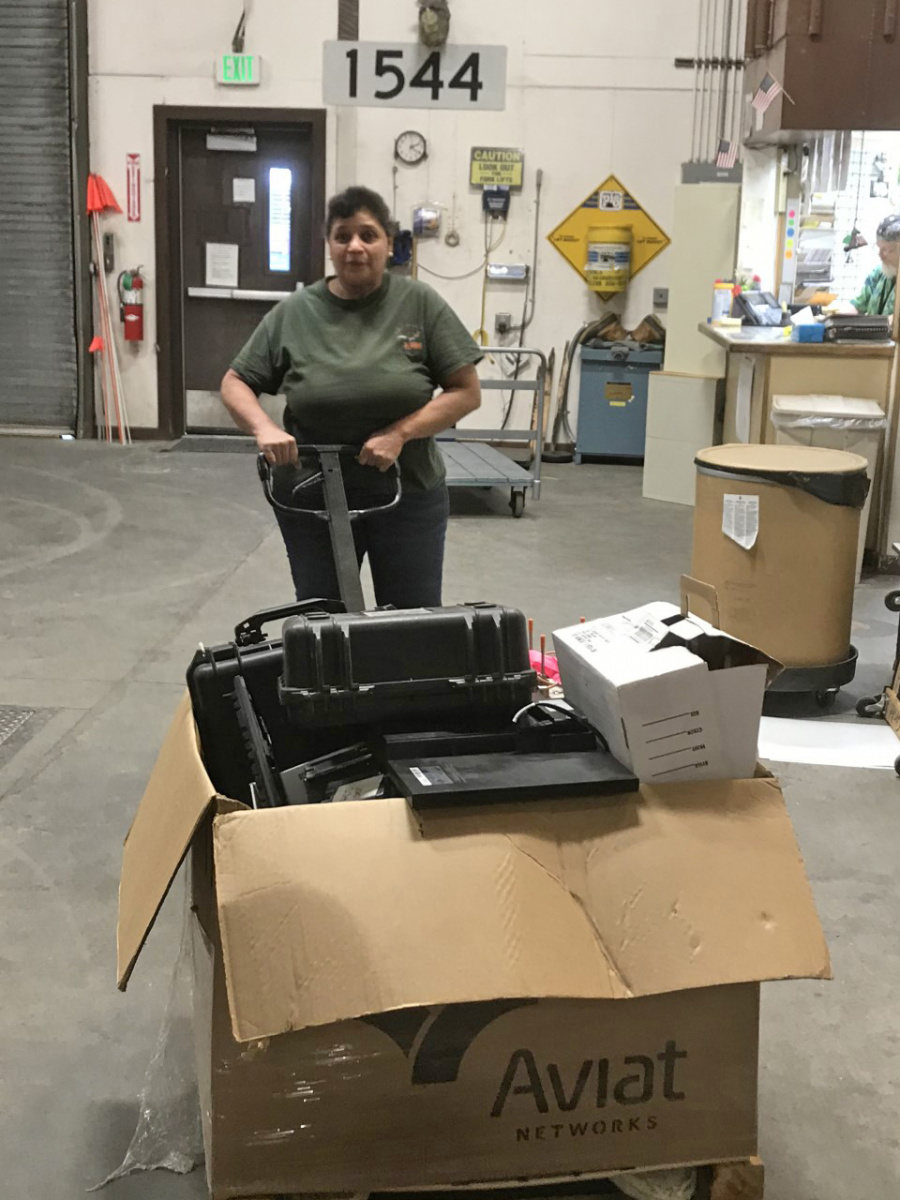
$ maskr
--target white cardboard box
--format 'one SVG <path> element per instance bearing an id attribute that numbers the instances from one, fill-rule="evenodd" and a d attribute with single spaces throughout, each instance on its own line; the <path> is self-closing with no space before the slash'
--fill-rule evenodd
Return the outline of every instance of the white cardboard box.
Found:
<path id="1" fill-rule="evenodd" d="M 780 666 L 762 652 L 723 633 L 696 616 L 684 616 L 676 605 L 657 601 L 632 611 L 558 630 L 552 637 L 567 701 L 583 713 L 605 737 L 613 754 L 645 783 L 683 781 L 752 778 L 756 769 L 758 733 L 767 676 L 776 674 Z"/>

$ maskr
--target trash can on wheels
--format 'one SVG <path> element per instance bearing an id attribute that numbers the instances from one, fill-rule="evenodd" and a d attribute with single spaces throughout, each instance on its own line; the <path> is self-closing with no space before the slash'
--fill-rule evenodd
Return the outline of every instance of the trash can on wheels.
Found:
<path id="1" fill-rule="evenodd" d="M 814 694 L 822 707 L 831 706 L 840 688 L 854 677 L 857 654 L 850 641 L 860 515 L 869 489 L 864 457 L 846 452 L 812 447 L 749 444 L 713 447 L 698 454 L 692 576 L 715 589 L 721 628 L 782 662 L 786 669 L 770 690 Z"/>

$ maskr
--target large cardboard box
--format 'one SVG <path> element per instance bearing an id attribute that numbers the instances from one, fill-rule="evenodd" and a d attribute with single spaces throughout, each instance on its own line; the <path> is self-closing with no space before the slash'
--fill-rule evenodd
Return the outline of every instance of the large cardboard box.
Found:
<path id="1" fill-rule="evenodd" d="M 343 1192 L 556 1178 L 749 1157 L 755 1152 L 759 983 L 763 980 L 829 976 L 828 955 L 784 802 L 774 779 L 652 788 L 617 797 L 415 815 L 401 799 L 254 811 L 215 795 L 201 763 L 189 704 L 185 699 L 171 727 L 125 845 L 118 931 L 119 984 L 124 988 L 178 865 L 191 846 L 196 924 L 196 1029 L 210 1192 L 217 1199 L 288 1192 Z"/>
<path id="2" fill-rule="evenodd" d="M 553 640 L 566 697 L 605 737 L 613 754 L 642 780 L 653 782 L 750 778 L 756 769 L 759 726 L 765 687 L 781 667 L 764 653 L 724 633 L 706 621 L 667 602 L 655 602 L 631 611 L 554 631 Z"/>

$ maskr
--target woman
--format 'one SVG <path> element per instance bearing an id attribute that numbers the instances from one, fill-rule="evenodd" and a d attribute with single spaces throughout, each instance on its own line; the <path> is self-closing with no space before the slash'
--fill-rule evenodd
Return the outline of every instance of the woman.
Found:
<path id="1" fill-rule="evenodd" d="M 297 463 L 297 444 L 362 444 L 358 462 L 374 471 L 386 472 L 399 460 L 404 496 L 395 508 L 353 522 L 358 561 L 368 554 L 377 604 L 404 608 L 440 605 L 448 500 L 443 460 L 433 438 L 480 405 L 480 387 L 474 365 L 484 356 L 451 308 L 427 284 L 387 274 L 392 222 L 384 199 L 365 187 L 352 187 L 329 200 L 325 230 L 335 274 L 284 299 L 267 315 L 232 364 L 222 383 L 222 399 L 239 428 L 252 435 L 269 463 L 276 467 Z M 312 517 L 278 516 L 298 599 L 338 597 L 329 533 L 324 522 Z M 285 429 L 278 428 L 257 401 L 261 392 L 286 395 Z"/>

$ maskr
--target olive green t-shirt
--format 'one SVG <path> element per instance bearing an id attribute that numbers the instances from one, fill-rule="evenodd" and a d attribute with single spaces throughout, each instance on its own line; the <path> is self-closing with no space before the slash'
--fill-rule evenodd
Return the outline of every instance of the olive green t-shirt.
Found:
<path id="1" fill-rule="evenodd" d="M 371 434 L 423 407 L 443 381 L 462 366 L 479 362 L 483 354 L 449 305 L 427 283 L 386 275 L 379 290 L 360 300 L 346 300 L 333 295 L 324 279 L 292 295 L 272 308 L 230 366 L 257 393 L 286 395 L 285 428 L 303 444 L 362 444 Z M 415 491 L 429 490 L 444 480 L 443 460 L 432 437 L 408 442 L 399 455 L 404 488 Z"/>

